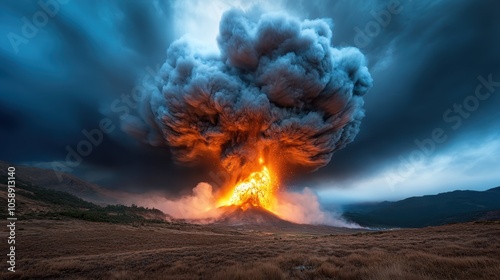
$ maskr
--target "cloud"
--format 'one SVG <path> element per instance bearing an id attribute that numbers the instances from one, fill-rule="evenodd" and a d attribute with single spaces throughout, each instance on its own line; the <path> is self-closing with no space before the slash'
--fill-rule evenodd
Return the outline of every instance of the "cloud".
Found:
<path id="1" fill-rule="evenodd" d="M 355 228 L 359 228 L 359 225 L 348 222 L 341 218 L 341 216 L 335 213 L 322 210 L 318 198 L 311 189 L 306 188 L 299 192 L 282 192 L 278 194 L 277 204 L 274 209 L 279 215 L 282 218 L 289 221 L 301 224 L 321 224 L 339 227 Z"/>
<path id="2" fill-rule="evenodd" d="M 218 217 L 220 213 L 218 209 L 213 208 L 216 203 L 216 198 L 211 185 L 207 183 L 200 183 L 192 190 L 192 194 L 183 196 L 177 199 L 167 198 L 161 194 L 149 193 L 142 195 L 132 195 L 125 197 L 124 201 L 158 209 L 178 219 L 206 219 Z"/>
<path id="3" fill-rule="evenodd" d="M 416 196 L 436 193 L 459 189 L 482 190 L 498 186 L 500 181 L 500 176 L 497 171 L 500 161 L 495 155 L 500 154 L 500 137 L 491 137 L 488 141 L 472 141 L 464 139 L 455 143 L 445 151 L 431 155 L 418 161 L 406 161 L 387 166 L 384 170 L 354 180 L 343 182 L 329 182 L 322 185 L 323 189 L 318 191 L 320 196 L 326 201 L 343 204 L 349 202 L 391 200 L 402 199 L 411 196 Z"/>
<path id="4" fill-rule="evenodd" d="M 146 66 L 154 68 L 166 59 L 165 51 L 173 40 L 187 33 L 200 38 L 204 45 L 215 45 L 220 13 L 233 5 L 251 13 L 248 1 L 240 1 L 241 5 L 232 1 L 71 1 L 27 44 L 19 45 L 19 56 L 14 53 L 8 39 L 0 40 L 0 130 L 3 136 L 0 140 L 0 152 L 3 160 L 15 162 L 38 161 L 47 162 L 64 160 L 67 145 L 74 145 L 82 139 L 81 130 L 95 128 L 103 117 L 110 117 L 106 111 L 112 101 L 132 91 Z M 398 0 L 402 7 L 401 13 L 392 15 L 389 23 L 360 50 L 365 54 L 375 84 L 364 98 L 366 114 L 356 139 L 344 149 L 337 151 L 330 163 L 313 174 L 296 176 L 290 185 L 317 187 L 334 180 L 337 186 L 356 185 L 350 183 L 383 171 L 398 163 L 398 156 L 412 151 L 414 139 L 428 137 L 433 128 L 443 125 L 442 113 L 475 91 L 478 75 L 499 77 L 500 21 L 496 11 L 500 10 L 500 2 L 493 0 L 469 1 L 414 1 Z M 107 187 L 139 191 L 156 190 L 178 195 L 200 181 L 210 180 L 208 173 L 198 168 L 181 168 L 172 163 L 170 151 L 136 144 L 126 135 L 116 130 L 73 173 L 86 179 L 88 168 L 103 169 L 115 174 L 115 178 L 95 181 Z M 356 27 L 363 29 L 372 21 L 376 21 L 372 14 L 383 11 L 391 1 L 362 0 L 316 1 L 285 0 L 277 2 L 250 1 L 266 10 L 280 10 L 302 19 L 332 18 L 334 27 L 331 42 L 335 44 L 355 45 Z M 498 107 L 499 95 L 495 95 L 467 120 L 460 129 L 449 133 L 450 141 L 440 147 L 438 153 L 451 149 L 470 149 L 464 140 L 463 146 L 452 144 L 465 137 L 484 143 L 498 131 L 500 114 Z M 40 8 L 37 1 L 1 1 L 0 5 L 2 12 L 1 33 L 20 32 L 23 25 L 22 17 L 31 18 Z M 490 166 L 487 160 L 477 166 Z"/>
<path id="5" fill-rule="evenodd" d="M 329 162 L 334 152 L 341 149 L 354 140 L 363 117 L 363 96 L 373 84 L 363 56 L 356 48 L 333 48 L 330 43 L 332 34 L 329 20 L 318 19 L 301 21 L 283 13 L 255 14 L 233 9 L 223 14 L 217 39 L 221 55 L 203 55 L 198 52 L 199 47 L 187 37 L 173 42 L 167 52 L 167 60 L 160 70 L 161 79 L 142 101 L 145 122 L 154 123 L 143 140 L 156 139 L 156 134 L 163 137 L 179 163 L 197 163 L 204 159 L 214 159 L 216 165 L 221 164 L 229 174 L 246 176 L 254 171 L 259 157 L 279 168 L 301 166 L 314 169 L 324 166 Z"/>
<path id="6" fill-rule="evenodd" d="M 124 203 L 131 204 L 133 203 L 144 206 L 158 209 L 178 219 L 186 219 L 201 223 L 212 221 L 224 213 L 224 208 L 216 208 L 217 202 L 217 195 L 210 184 L 202 182 L 192 189 L 192 193 L 181 197 L 177 199 L 168 198 L 156 193 L 149 193 L 138 195 L 129 194 L 121 198 Z M 273 212 L 283 219 L 292 222 L 302 224 L 320 224 L 340 227 L 359 228 L 359 225 L 348 222 L 341 218 L 338 214 L 322 210 L 318 198 L 311 189 L 306 188 L 301 192 L 291 192 L 283 191 L 279 193 L 276 202 L 271 208 Z"/>

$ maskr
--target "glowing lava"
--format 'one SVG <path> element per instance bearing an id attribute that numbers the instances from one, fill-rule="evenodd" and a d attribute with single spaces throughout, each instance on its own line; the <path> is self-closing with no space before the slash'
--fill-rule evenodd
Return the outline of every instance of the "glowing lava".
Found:
<path id="1" fill-rule="evenodd" d="M 228 197 L 219 203 L 219 205 L 234 205 L 243 206 L 250 205 L 262 207 L 271 210 L 273 204 L 275 200 L 275 193 L 277 189 L 277 185 L 273 178 L 272 174 L 266 166 L 263 166 L 261 171 L 257 171 L 252 173 L 245 179 L 237 183 Z M 258 160 L 262 165 L 262 159 Z"/>

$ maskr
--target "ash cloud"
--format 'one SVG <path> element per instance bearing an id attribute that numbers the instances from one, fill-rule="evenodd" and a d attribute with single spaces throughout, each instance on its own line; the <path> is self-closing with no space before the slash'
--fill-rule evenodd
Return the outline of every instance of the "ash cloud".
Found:
<path id="1" fill-rule="evenodd" d="M 325 19 L 307 20 L 302 21 L 284 14 L 264 14 L 260 17 L 235 9 L 225 12 L 221 20 L 219 34 L 217 38 L 220 54 L 207 54 L 191 39 L 184 37 L 172 43 L 167 52 L 167 58 L 160 71 L 159 76 L 148 95 L 143 98 L 141 117 L 148 126 L 129 120 L 125 125 L 126 130 L 142 136 L 144 141 L 156 145 L 162 142 L 171 148 L 177 163 L 196 164 L 208 159 L 217 162 L 231 174 L 243 175 L 253 170 L 258 157 L 262 156 L 282 167 L 305 167 L 312 170 L 322 167 L 329 162 L 334 152 L 341 149 L 354 140 L 359 131 L 361 120 L 364 116 L 363 96 L 372 85 L 372 79 L 366 65 L 365 58 L 357 48 L 334 48 L 331 44 L 332 39 L 331 22 Z"/>
<path id="2" fill-rule="evenodd" d="M 165 61 L 167 49 L 180 32 L 191 32 L 192 26 L 200 26 L 199 35 L 212 26 L 211 20 L 218 11 L 212 7 L 239 6 L 232 1 L 107 1 L 69 1 L 29 43 L 20 45 L 20 54 L 14 53 L 6 36 L 10 31 L 20 34 L 24 17 L 31 19 L 40 8 L 37 1 L 0 1 L 0 9 L 3 13 L 0 25 L 5 40 L 0 40 L 0 85 L 0 134 L 0 159 L 15 163 L 63 161 L 66 155 L 65 145 L 76 145 L 82 138 L 82 129 L 91 130 L 104 117 L 118 118 L 102 110 L 123 94 L 130 94 L 146 66 L 153 68 Z M 500 19 L 497 15 L 500 2 L 493 0 L 471 1 L 400 1 L 402 12 L 391 16 L 390 23 L 362 49 L 368 60 L 371 74 L 377 82 L 364 97 L 369 117 L 363 120 L 362 130 L 347 148 L 335 153 L 334 160 L 313 174 L 300 174 L 286 182 L 297 189 L 308 186 L 316 190 L 322 186 L 330 188 L 333 181 L 340 187 L 356 186 L 399 162 L 398 157 L 415 150 L 414 139 L 425 139 L 433 129 L 445 125 L 441 115 L 449 106 L 461 102 L 477 88 L 477 75 L 499 77 Z M 164 195 L 176 196 L 183 195 L 199 182 L 212 180 L 204 166 L 188 168 L 172 163 L 168 146 L 161 149 L 139 144 L 117 130 L 103 141 L 73 174 L 108 188 L 138 192 L 158 190 Z M 387 9 L 388 5 L 398 1 L 362 0 L 325 1 L 321 0 L 287 0 L 269 3 L 277 9 L 305 18 L 332 18 L 335 22 L 333 41 L 335 45 L 355 44 L 356 28 L 363 30 L 376 19 L 372 15 Z M 450 141 L 441 144 L 438 152 L 469 149 L 470 137 L 484 144 L 499 132 L 498 94 L 494 96 L 470 117 L 459 130 L 449 132 Z M 467 189 L 491 185 L 476 173 L 477 182 L 459 185 Z M 107 172 L 107 178 L 93 176 L 97 172 Z M 481 160 L 482 170 L 492 165 Z M 447 182 L 451 190 L 458 186 Z M 182 3 L 187 8 L 177 9 Z"/>
<path id="3" fill-rule="evenodd" d="M 158 209 L 170 215 L 174 218 L 183 219 L 187 219 L 194 223 L 209 223 L 217 220 L 224 213 L 224 209 L 214 207 L 217 200 L 217 194 L 213 187 L 207 183 L 199 183 L 196 187 L 192 189 L 192 193 L 181 197 L 177 199 L 168 198 L 154 193 L 146 193 L 138 195 L 121 196 L 121 200 L 126 204 L 136 204 Z M 283 191 L 277 194 L 278 198 L 272 206 L 273 211 L 281 218 L 288 221 L 300 224 L 319 224 L 351 228 L 360 228 L 359 225 L 344 220 L 338 213 L 323 211 L 317 197 L 311 189 L 306 188 L 299 192 L 293 192 Z"/>
<path id="4" fill-rule="evenodd" d="M 210 184 L 202 182 L 192 189 L 192 193 L 181 197 L 177 199 L 168 198 L 156 193 L 147 193 L 138 195 L 122 196 L 122 201 L 127 204 L 136 204 L 158 209 L 170 215 L 175 218 L 184 219 L 194 219 L 194 222 L 200 223 L 209 222 L 213 219 L 217 218 L 221 213 L 220 209 L 214 207 L 217 199 L 212 187 Z"/>

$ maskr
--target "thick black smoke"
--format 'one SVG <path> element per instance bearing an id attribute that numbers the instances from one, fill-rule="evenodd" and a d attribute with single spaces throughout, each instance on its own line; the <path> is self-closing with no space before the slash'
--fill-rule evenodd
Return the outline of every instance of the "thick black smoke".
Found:
<path id="1" fill-rule="evenodd" d="M 364 116 L 363 96 L 372 85 L 372 79 L 367 69 L 364 57 L 357 48 L 335 48 L 331 46 L 332 33 L 329 20 L 321 19 L 301 21 L 283 14 L 265 14 L 257 18 L 238 10 L 230 10 L 223 15 L 217 40 L 221 55 L 204 55 L 190 39 L 183 38 L 170 45 L 167 54 L 167 60 L 161 69 L 159 76 L 149 95 L 144 98 L 142 117 L 149 126 L 141 135 L 154 145 L 160 136 L 171 148 L 177 161 L 181 163 L 195 164 L 207 158 L 219 163 L 231 173 L 248 172 L 254 167 L 259 156 L 263 156 L 268 162 L 283 166 L 300 166 L 316 169 L 327 164 L 335 151 L 343 148 L 358 135 L 361 120 Z M 136 122 L 128 122 L 128 129 L 136 134 L 141 126 Z"/>

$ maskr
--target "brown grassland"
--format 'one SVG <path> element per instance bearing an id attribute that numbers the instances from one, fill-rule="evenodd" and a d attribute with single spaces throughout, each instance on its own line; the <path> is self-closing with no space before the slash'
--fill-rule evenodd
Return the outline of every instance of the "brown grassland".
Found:
<path id="1" fill-rule="evenodd" d="M 123 225 L 77 221 L 30 220 L 18 222 L 16 241 L 16 273 L 7 272 L 5 261 L 0 275 L 2 279 L 215 279 L 500 279 L 500 222 L 477 222 L 424 228 L 369 232 L 349 232 L 332 229 L 330 234 L 324 230 L 316 232 L 267 231 L 206 225 L 174 224 L 149 224 Z M 3 229 L 1 239 L 6 240 L 8 232 Z M 2 252 L 7 252 L 6 242 L 2 242 Z"/>

